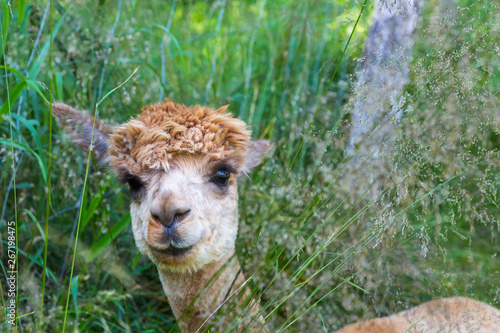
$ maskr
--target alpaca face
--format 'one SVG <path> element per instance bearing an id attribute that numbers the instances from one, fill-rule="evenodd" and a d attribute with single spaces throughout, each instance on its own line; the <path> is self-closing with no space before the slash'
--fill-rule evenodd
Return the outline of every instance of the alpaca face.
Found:
<path id="1" fill-rule="evenodd" d="M 165 102 L 144 107 L 139 116 L 124 124 L 113 127 L 93 118 L 89 114 L 60 103 L 53 104 L 53 112 L 59 123 L 84 152 L 88 153 L 92 141 L 94 157 L 103 164 L 109 165 L 123 183 L 128 183 L 131 195 L 131 212 L 134 237 L 139 250 L 150 258 L 159 268 L 179 272 L 196 271 L 205 265 L 220 258 L 234 246 L 237 233 L 237 190 L 236 179 L 239 175 L 247 173 L 272 151 L 272 144 L 264 140 L 251 141 L 245 123 L 225 112 L 227 107 L 216 110 L 199 106 L 189 107 L 166 100 Z"/>
<path id="2" fill-rule="evenodd" d="M 157 170 L 146 175 L 127 176 L 132 196 L 131 211 L 134 237 L 139 250 L 148 256 L 160 268 L 176 271 L 195 271 L 207 264 L 219 259 L 234 246 L 237 233 L 237 170 L 230 160 L 215 160 L 204 154 L 183 154 L 172 159 L 167 170 Z"/>

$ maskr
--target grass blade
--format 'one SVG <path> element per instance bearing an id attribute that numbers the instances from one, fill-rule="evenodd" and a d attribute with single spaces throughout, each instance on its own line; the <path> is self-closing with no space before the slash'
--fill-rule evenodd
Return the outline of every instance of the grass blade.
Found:
<path id="1" fill-rule="evenodd" d="M 112 241 L 114 239 L 119 235 L 121 231 L 131 223 L 131 215 L 125 215 L 118 223 L 113 226 L 110 232 L 102 236 L 97 242 L 92 245 L 89 253 L 86 258 L 86 261 L 89 262 L 95 260 L 106 248 Z"/>

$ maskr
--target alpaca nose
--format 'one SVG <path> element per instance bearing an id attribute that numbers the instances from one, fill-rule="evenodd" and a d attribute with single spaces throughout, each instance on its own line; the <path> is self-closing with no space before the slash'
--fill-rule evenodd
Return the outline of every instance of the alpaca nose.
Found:
<path id="1" fill-rule="evenodd" d="M 163 210 L 161 207 L 153 208 L 151 210 L 151 216 L 157 221 L 167 228 L 171 228 L 175 223 L 179 223 L 183 220 L 190 214 L 191 210 L 189 207 L 183 206 L 178 207 L 163 207 Z"/>

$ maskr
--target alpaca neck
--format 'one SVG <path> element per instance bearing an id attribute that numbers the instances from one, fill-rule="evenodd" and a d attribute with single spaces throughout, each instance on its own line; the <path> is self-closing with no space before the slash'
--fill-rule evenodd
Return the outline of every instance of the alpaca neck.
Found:
<path id="1" fill-rule="evenodd" d="M 240 267 L 234 248 L 219 260 L 206 265 L 197 271 L 184 273 L 174 272 L 167 270 L 159 269 L 159 273 L 162 284 L 170 304 L 177 319 L 180 319 L 179 323 L 182 328 L 183 332 L 196 332 L 200 326 L 206 327 L 210 321 L 206 319 L 211 317 L 221 304 L 228 298 L 227 302 L 231 302 L 237 297 L 236 308 L 248 313 L 249 310 L 241 309 L 242 304 L 249 294 L 247 289 L 240 294 L 239 292 L 245 282 L 244 278 L 241 272 L 238 274 Z M 250 312 L 254 316 L 259 310 L 257 304 L 252 304 Z"/>

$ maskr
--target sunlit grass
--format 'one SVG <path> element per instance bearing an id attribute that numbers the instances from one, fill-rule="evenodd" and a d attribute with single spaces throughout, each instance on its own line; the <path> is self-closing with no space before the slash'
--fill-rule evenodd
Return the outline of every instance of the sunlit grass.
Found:
<path id="1" fill-rule="evenodd" d="M 275 142 L 275 155 L 240 184 L 240 224 L 237 252 L 251 295 L 247 302 L 260 301 L 262 315 L 272 331 L 329 331 L 356 320 L 390 314 L 438 297 L 466 295 L 499 307 L 500 265 L 498 258 L 500 129 L 498 114 L 499 69 L 497 27 L 499 8 L 494 2 L 459 1 L 460 8 L 443 13 L 440 8 L 424 6 L 409 72 L 410 82 L 404 89 L 404 117 L 391 136 L 395 153 L 382 161 L 389 172 L 382 183 L 365 176 L 372 157 L 343 155 L 351 126 L 349 114 L 352 83 L 359 65 L 373 7 L 354 1 L 331 2 L 261 1 L 251 2 L 151 2 L 147 5 L 136 1 L 59 2 L 40 4 L 3 2 L 2 29 L 0 152 L 0 199 L 2 240 L 5 244 L 6 221 L 17 219 L 19 256 L 18 331 L 74 331 L 153 332 L 178 330 L 154 266 L 135 249 L 129 224 L 128 194 L 109 173 L 81 154 L 56 125 L 52 130 L 49 104 L 55 99 L 85 109 L 111 123 L 123 122 L 138 113 L 142 106 L 168 97 L 185 104 L 231 105 L 229 110 L 249 124 L 254 136 Z M 214 314 L 212 332 L 225 322 L 237 299 L 236 293 Z M 244 316 L 229 323 L 228 332 L 248 319 Z"/>

